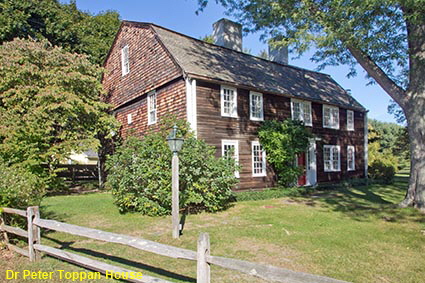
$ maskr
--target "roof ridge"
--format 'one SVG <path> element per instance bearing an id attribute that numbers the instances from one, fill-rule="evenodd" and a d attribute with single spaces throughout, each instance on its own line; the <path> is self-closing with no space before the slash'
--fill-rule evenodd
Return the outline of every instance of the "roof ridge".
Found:
<path id="1" fill-rule="evenodd" d="M 285 67 L 292 68 L 297 70 L 315 73 L 328 76 L 330 77 L 330 75 L 328 74 L 317 71 L 311 70 L 297 66 L 277 62 L 266 59 L 250 54 L 239 51 L 226 47 L 221 46 L 213 43 L 210 43 L 182 33 L 156 24 L 155 23 L 145 22 L 130 21 L 126 20 L 122 20 L 123 23 L 138 24 L 146 25 L 150 25 L 167 31 L 184 37 L 189 39 L 194 40 L 208 46 L 215 47 L 234 52 L 238 53 L 244 56 L 249 56 L 270 63 Z"/>

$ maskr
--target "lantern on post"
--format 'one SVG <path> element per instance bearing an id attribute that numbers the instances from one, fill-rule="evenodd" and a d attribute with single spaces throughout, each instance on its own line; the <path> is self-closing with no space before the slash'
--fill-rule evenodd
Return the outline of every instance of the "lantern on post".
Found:
<path id="1" fill-rule="evenodd" d="M 178 128 L 175 124 L 170 134 L 167 138 L 167 141 L 170 149 L 173 153 L 172 162 L 172 234 L 173 238 L 177 239 L 180 235 L 179 222 L 179 163 L 178 152 L 181 150 L 184 140 L 183 138 L 177 138 L 177 132 Z"/>

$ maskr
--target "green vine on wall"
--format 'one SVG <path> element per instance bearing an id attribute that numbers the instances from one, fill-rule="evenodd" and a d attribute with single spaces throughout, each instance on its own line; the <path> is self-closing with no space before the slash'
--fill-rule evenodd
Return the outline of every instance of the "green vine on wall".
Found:
<path id="1" fill-rule="evenodd" d="M 295 166 L 295 160 L 298 154 L 306 152 L 309 144 L 309 139 L 313 137 L 310 131 L 304 126 L 303 122 L 288 119 L 283 121 L 271 120 L 264 121 L 259 129 L 258 134 L 261 143 L 267 154 L 266 156 L 267 162 L 271 165 L 278 177 L 278 184 L 281 186 L 286 186 L 293 185 L 296 181 L 298 177 L 302 175 L 303 168 Z"/>

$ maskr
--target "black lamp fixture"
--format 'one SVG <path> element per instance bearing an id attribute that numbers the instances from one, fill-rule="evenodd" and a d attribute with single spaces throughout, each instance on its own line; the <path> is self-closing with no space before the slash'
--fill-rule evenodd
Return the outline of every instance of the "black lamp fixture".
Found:
<path id="1" fill-rule="evenodd" d="M 172 130 L 167 138 L 167 141 L 170 149 L 173 153 L 173 154 L 177 155 L 177 153 L 181 150 L 184 140 L 183 138 L 178 138 L 176 137 L 178 128 L 176 125 L 174 125 Z"/>

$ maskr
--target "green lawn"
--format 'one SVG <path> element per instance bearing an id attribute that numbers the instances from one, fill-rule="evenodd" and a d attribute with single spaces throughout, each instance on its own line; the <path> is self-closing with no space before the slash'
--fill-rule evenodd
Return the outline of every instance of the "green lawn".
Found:
<path id="1" fill-rule="evenodd" d="M 178 240 L 171 239 L 170 217 L 146 217 L 135 214 L 120 215 L 113 204 L 111 195 L 107 193 L 49 197 L 44 200 L 42 208 L 42 217 L 93 228 L 138 236 L 163 243 L 195 250 L 199 232 L 206 232 L 210 234 L 212 254 L 274 265 L 289 269 L 322 275 L 353 282 L 425 282 L 425 216 L 412 209 L 400 209 L 395 205 L 403 198 L 407 183 L 407 176 L 399 175 L 394 184 L 352 188 L 340 188 L 315 192 L 307 197 L 288 197 L 266 200 L 238 202 L 228 210 L 213 214 L 205 213 L 187 216 L 182 237 Z M 171 259 L 121 246 L 54 232 L 43 235 L 42 243 L 72 251 L 91 257 L 99 257 L 104 261 L 177 282 L 195 282 L 196 266 L 194 262 Z M 0 280 L 4 277 L 5 269 L 53 271 L 59 269 L 70 271 L 83 271 L 78 267 L 47 257 L 36 263 L 29 263 L 28 259 L 3 253 L 2 257 L 9 257 L 0 267 Z M 219 268 L 212 267 L 212 282 L 265 282 L 256 278 Z M 89 282 L 112 282 L 105 279 Z M 69 280 L 55 280 L 55 282 L 69 282 Z"/>

